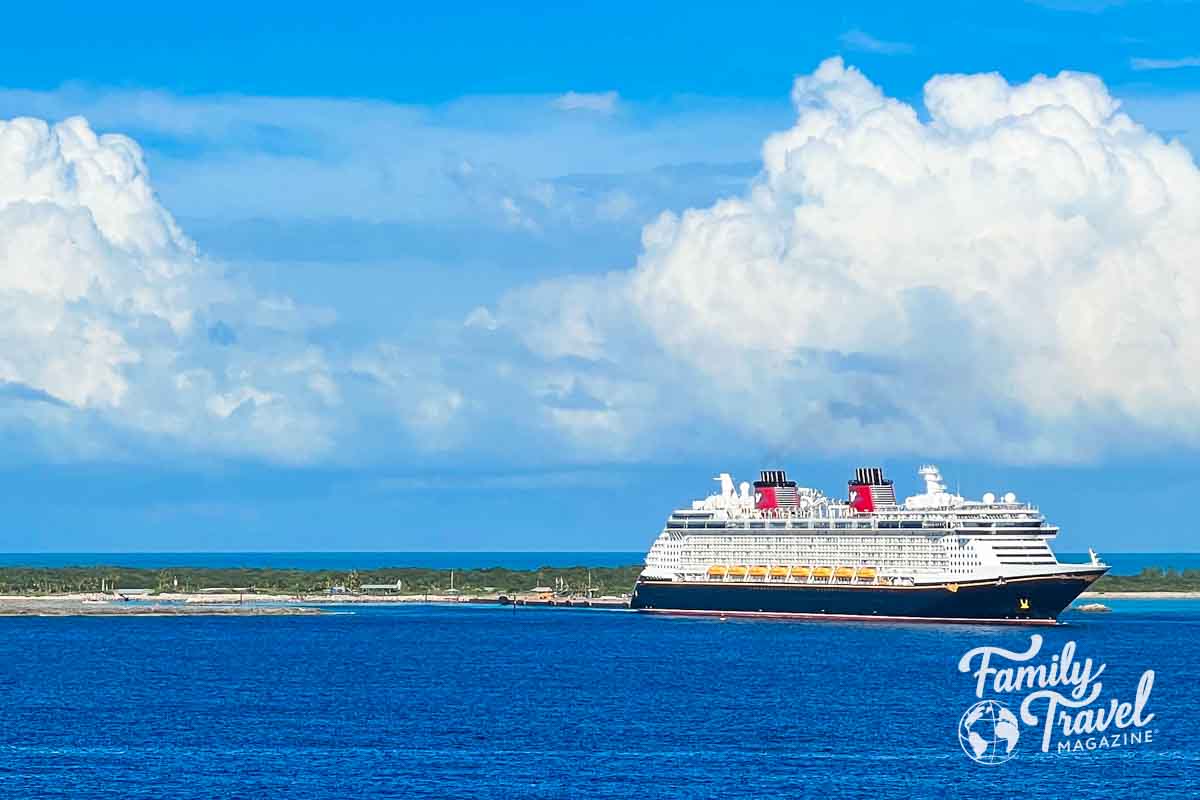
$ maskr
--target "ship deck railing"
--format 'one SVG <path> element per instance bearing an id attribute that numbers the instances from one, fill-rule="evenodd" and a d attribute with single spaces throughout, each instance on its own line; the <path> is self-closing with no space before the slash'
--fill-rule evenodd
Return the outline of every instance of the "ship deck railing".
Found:
<path id="1" fill-rule="evenodd" d="M 1042 516 L 1038 506 L 1026 503 L 1010 505 L 1006 503 L 1003 507 L 991 506 L 927 508 L 884 507 L 865 512 L 854 511 L 848 507 L 830 503 L 808 506 L 788 506 L 769 509 L 743 508 L 718 508 L 706 510 L 678 509 L 672 512 L 672 516 L 681 519 L 701 520 L 719 518 L 721 514 L 727 519 L 785 519 L 798 518 L 840 520 L 909 520 L 913 518 L 937 520 L 959 520 L 963 518 L 991 521 L 1003 521 L 1025 519 Z"/>

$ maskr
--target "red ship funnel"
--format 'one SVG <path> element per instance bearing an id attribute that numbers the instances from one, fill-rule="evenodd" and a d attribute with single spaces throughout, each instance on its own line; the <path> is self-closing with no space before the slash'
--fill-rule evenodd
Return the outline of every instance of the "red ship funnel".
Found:
<path id="1" fill-rule="evenodd" d="M 793 507 L 798 505 L 798 496 L 796 482 L 787 479 L 786 472 L 782 470 L 762 470 L 760 474 L 760 479 L 754 482 L 755 504 L 756 509 L 773 509 L 783 507 Z"/>
<path id="2" fill-rule="evenodd" d="M 862 512 L 869 512 L 874 511 L 874 506 L 869 487 L 865 485 L 858 484 L 854 481 L 849 481 L 849 505 L 857 511 Z"/>
<path id="3" fill-rule="evenodd" d="M 876 510 L 876 506 L 896 506 L 893 481 L 884 478 L 882 469 L 877 467 L 857 468 L 855 478 L 848 482 L 848 504 L 858 512 L 870 512 Z"/>
<path id="4" fill-rule="evenodd" d="M 755 509 L 773 509 L 779 507 L 775 493 L 774 487 L 755 487 Z"/>

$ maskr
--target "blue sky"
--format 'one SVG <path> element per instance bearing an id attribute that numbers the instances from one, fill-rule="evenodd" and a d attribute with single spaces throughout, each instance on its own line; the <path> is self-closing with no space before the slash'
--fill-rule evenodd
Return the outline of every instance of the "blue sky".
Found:
<path id="1" fill-rule="evenodd" d="M 97 132 L 131 136 L 143 154 L 153 199 L 98 200 L 72 189 L 109 239 L 87 280 L 114 293 L 103 303 L 81 288 L 53 314 L 82 317 L 35 361 L 67 365 L 48 371 L 18 358 L 24 348 L 17 334 L 0 337 L 0 428 L 7 444 L 8 526 L 0 550 L 643 550 L 671 507 L 707 490 L 715 472 L 783 465 L 804 482 L 835 492 L 860 462 L 881 463 L 915 492 L 915 466 L 932 458 L 968 493 L 1014 488 L 1064 525 L 1063 549 L 1195 550 L 1190 531 L 1175 525 L 1129 530 L 1129 518 L 1099 509 L 1114 494 L 1183 513 L 1196 486 L 1194 407 L 1146 399 L 1173 394 L 1171 366 L 1119 351 L 1102 359 L 1080 344 L 1097 336 L 1069 299 L 1092 286 L 1042 276 L 1036 269 L 1014 286 L 1064 283 L 1041 318 L 1071 311 L 1073 324 L 1045 340 L 1011 340 L 994 329 L 964 334 L 976 302 L 950 296 L 955 262 L 907 276 L 892 313 L 935 319 L 913 340 L 881 354 L 869 344 L 893 333 L 884 320 L 835 333 L 826 322 L 790 332 L 783 352 L 762 356 L 750 334 L 774 311 L 688 287 L 726 245 L 739 254 L 776 229 L 740 240 L 687 211 L 712 209 L 722 198 L 811 198 L 819 168 L 763 165 L 764 141 L 796 124 L 795 78 L 837 54 L 936 133 L 971 110 L 954 91 L 939 119 L 925 104 L 932 76 L 998 72 L 1013 86 L 1066 69 L 1095 75 L 1132 118 L 1159 139 L 1200 153 L 1200 3 L 1087 1 L 891 4 L 447 4 L 330 10 L 326 4 L 212 4 L 197 14 L 156 3 L 74 9 L 69 15 L 27 4 L 11 9 L 0 49 L 0 118 L 34 117 L 53 123 L 79 115 Z M 1173 245 L 1196 234 L 1164 211 L 1161 225 L 1129 211 L 1133 199 L 1095 213 L 1112 230 L 1137 223 L 1158 238 L 1161 267 L 1174 277 Z M 27 216 L 0 221 L 38 245 L 4 267 L 48 274 L 75 263 Z M 122 257 L 141 263 L 200 259 L 187 285 L 127 283 L 131 269 Z M 1044 390 L 1060 374 L 1064 383 L 1144 364 L 1147 377 L 1132 390 L 1099 381 L 1088 391 Z M 807 96 L 836 106 L 840 91 L 868 92 L 851 77 L 815 78 Z M 1104 336 L 1133 341 L 1159 307 L 1106 326 Z M 1122 242 L 1093 242 L 1082 268 L 1128 255 Z M 122 338 L 104 353 L 76 344 L 102 323 Z M 121 296 L 157 299 L 154 322 L 130 314 Z M 1172 312 L 1183 321 L 1165 339 L 1192 340 L 1189 305 Z M 807 170 L 805 189 L 783 188 L 777 170 Z M 888 240 L 864 218 L 849 240 Z M 1000 387 L 970 364 L 995 357 Z M 896 398 L 949 386 L 917 404 L 928 416 Z M 870 255 L 849 255 L 845 275 L 859 276 Z M 149 204 L 109 228 L 106 212 Z M 1092 90 L 1089 83 L 1062 89 L 1065 104 Z M 32 176 L 21 201 L 42 200 Z M 1047 233 L 1046 252 L 1072 253 Z M 655 227 L 664 211 L 685 225 Z M 176 396 L 211 389 L 192 406 Z M 713 324 L 680 325 L 714 310 Z M 1025 367 L 1021 351 L 1047 359 Z"/>
<path id="2" fill-rule="evenodd" d="M 409 103 L 439 103 L 474 94 L 517 94 L 620 90 L 623 96 L 641 100 L 684 94 L 777 100 L 794 75 L 834 52 L 853 50 L 866 67 L 887 66 L 880 79 L 898 97 L 915 93 L 933 72 L 1001 70 L 1016 77 L 1068 68 L 1096 72 L 1115 84 L 1143 82 L 1157 88 L 1194 88 L 1196 79 L 1182 71 L 1147 78 L 1131 68 L 1130 58 L 1176 58 L 1194 55 L 1194 33 L 1200 14 L 1191 2 L 1004 0 L 989 4 L 932 2 L 914 8 L 869 2 L 827 4 L 744 3 L 735 15 L 724 3 L 582 2 L 565 7 L 543 3 L 447 3 L 432 7 L 361 5 L 344 11 L 313 3 L 210 4 L 203 13 L 153 3 L 130 3 L 122 13 L 100 6 L 76 9 L 68 16 L 29 3 L 10 10 L 10 35 L 0 60 L 10 85 L 48 90 L 71 80 L 95 85 L 162 88 L 185 94 L 231 93 L 282 96 L 370 97 Z"/>

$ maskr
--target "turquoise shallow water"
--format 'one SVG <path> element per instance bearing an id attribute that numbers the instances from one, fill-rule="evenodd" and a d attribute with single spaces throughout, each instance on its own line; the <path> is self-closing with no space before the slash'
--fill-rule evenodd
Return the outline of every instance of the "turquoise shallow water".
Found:
<path id="1" fill-rule="evenodd" d="M 1010 761 L 987 767 L 970 760 L 959 747 L 959 717 L 977 700 L 972 679 L 955 669 L 964 651 L 984 644 L 1027 649 L 1033 630 L 1008 628 L 671 619 L 627 612 L 427 606 L 364 608 L 325 617 L 219 618 L 0 618 L 0 792 L 6 797 L 208 798 L 213 797 L 596 798 L 861 797 L 1061 798 L 1194 797 L 1200 782 L 1200 603 L 1117 600 L 1110 615 L 1064 614 L 1065 626 L 1042 630 L 1045 657 L 1075 640 L 1079 656 L 1104 661 L 1103 696 L 1129 700 L 1144 669 L 1157 672 L 1147 711 L 1154 714 L 1152 743 L 1073 754 L 1041 753 L 1037 728 L 1022 726 Z M 999 697 L 1015 710 L 1020 698 Z"/>

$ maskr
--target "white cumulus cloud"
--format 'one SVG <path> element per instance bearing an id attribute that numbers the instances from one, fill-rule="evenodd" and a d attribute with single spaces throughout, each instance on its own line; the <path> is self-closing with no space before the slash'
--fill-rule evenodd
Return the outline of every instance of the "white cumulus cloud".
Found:
<path id="1" fill-rule="evenodd" d="M 475 453 L 531 465 L 743 452 L 999 457 L 1010 460 L 1063 461 L 1200 443 L 1200 376 L 1192 367 L 1200 358 L 1200 171 L 1186 148 L 1144 128 L 1094 76 L 1067 73 L 1014 85 L 995 74 L 935 76 L 926 84 L 922 109 L 889 97 L 858 71 L 833 58 L 794 82 L 795 123 L 764 141 L 758 178 L 714 204 L 662 215 L 644 229 L 637 264 L 602 275 L 567 275 L 517 288 L 452 324 L 414 325 L 405 340 L 333 344 L 333 315 L 255 289 L 204 257 L 155 197 L 139 147 L 125 136 L 98 135 L 79 117 L 52 126 L 29 118 L 0 123 L 0 427 L 29 432 L 55 457 L 111 455 L 147 449 L 300 462 Z M 509 224 L 540 224 L 572 201 L 563 185 L 537 179 L 517 193 L 465 160 L 455 179 L 472 188 L 481 214 L 505 214 Z M 639 201 L 605 185 L 606 213 L 623 218 Z"/>
<path id="2" fill-rule="evenodd" d="M 665 214 L 643 231 L 644 248 L 635 269 L 597 279 L 561 281 L 515 292 L 498 305 L 495 318 L 555 369 L 584 374 L 618 367 L 623 380 L 640 390 L 603 396 L 604 436 L 615 437 L 689 419 L 700 430 L 725 430 L 773 451 L 959 454 L 1039 461 L 1085 460 L 1108 452 L 1200 443 L 1200 372 L 1200 172 L 1186 148 L 1148 131 L 1125 113 L 1095 76 L 1068 72 L 1012 86 L 997 74 L 934 76 L 924 88 L 926 114 L 885 94 L 859 71 L 832 58 L 794 84 L 795 124 L 764 142 L 762 174 L 747 193 L 680 214 Z"/>
<path id="3" fill-rule="evenodd" d="M 554 107 L 566 111 L 582 110 L 595 112 L 603 114 L 611 114 L 616 110 L 620 98 L 616 91 L 609 91 L 598 93 L 589 93 L 570 91 L 554 99 Z"/>
<path id="4" fill-rule="evenodd" d="M 66 429 L 76 451 L 113 455 L 122 432 L 140 448 L 162 442 L 200 451 L 298 462 L 320 456 L 332 445 L 331 409 L 340 399 L 324 354 L 305 343 L 303 334 L 319 323 L 285 298 L 260 297 L 204 260 L 154 195 L 139 147 L 123 135 L 97 135 L 81 117 L 50 125 L 34 118 L 0 121 L 0 380 L 3 418 L 12 426 L 33 426 L 47 436 Z"/>
<path id="5" fill-rule="evenodd" d="M 842 34 L 839 38 L 843 46 L 853 51 L 891 55 L 907 54 L 912 53 L 914 49 L 912 45 L 906 42 L 882 40 L 859 29 L 852 29 Z"/>
<path id="6" fill-rule="evenodd" d="M 1188 56 L 1177 58 L 1154 58 L 1136 57 L 1130 59 L 1131 68 L 1138 71 L 1159 70 L 1169 70 L 1193 67 L 1200 67 L 1200 56 Z"/>

